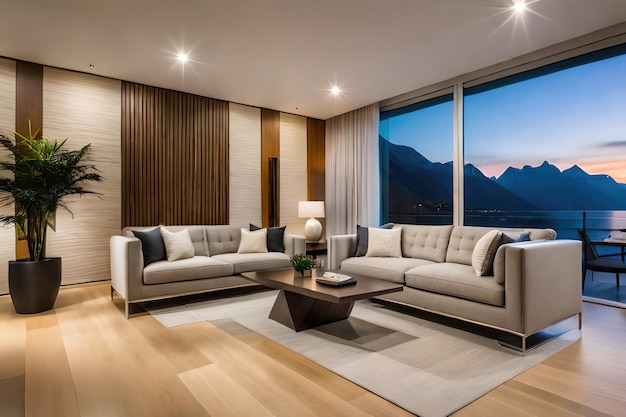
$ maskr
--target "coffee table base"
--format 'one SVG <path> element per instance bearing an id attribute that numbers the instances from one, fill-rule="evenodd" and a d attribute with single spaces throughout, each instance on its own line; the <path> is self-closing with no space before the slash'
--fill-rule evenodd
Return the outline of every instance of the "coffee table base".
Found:
<path id="1" fill-rule="evenodd" d="M 269 316 L 269 318 L 274 320 L 296 331 L 304 330 L 325 324 L 341 320 L 347 319 L 351 312 L 355 302 L 338 303 L 334 303 L 305 296 L 292 292 L 281 290 L 278 295 Z"/>

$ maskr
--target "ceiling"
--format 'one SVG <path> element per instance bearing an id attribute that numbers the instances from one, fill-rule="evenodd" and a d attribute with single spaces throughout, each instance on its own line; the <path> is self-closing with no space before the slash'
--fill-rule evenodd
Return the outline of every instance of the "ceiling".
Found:
<path id="1" fill-rule="evenodd" d="M 523 16 L 514 16 L 510 9 L 513 0 L 103 0 L 2 0 L 0 7 L 0 56 L 89 73 L 322 119 L 330 117 L 513 58 L 571 38 L 626 21 L 626 0 L 534 0 Z M 183 65 L 175 59 L 178 52 L 188 53 L 190 61 Z M 344 91 L 333 97 L 328 90 L 335 82 Z"/>

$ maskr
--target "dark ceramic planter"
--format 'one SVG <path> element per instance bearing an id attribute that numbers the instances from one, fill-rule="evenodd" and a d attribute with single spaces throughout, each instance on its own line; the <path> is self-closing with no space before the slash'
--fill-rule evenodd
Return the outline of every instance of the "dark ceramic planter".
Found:
<path id="1" fill-rule="evenodd" d="M 52 309 L 57 297 L 61 282 L 62 271 L 61 258 L 59 257 L 45 259 L 41 261 L 33 261 L 25 260 L 9 261 L 9 291 L 16 312 L 22 314 L 30 314 L 42 312 Z"/>

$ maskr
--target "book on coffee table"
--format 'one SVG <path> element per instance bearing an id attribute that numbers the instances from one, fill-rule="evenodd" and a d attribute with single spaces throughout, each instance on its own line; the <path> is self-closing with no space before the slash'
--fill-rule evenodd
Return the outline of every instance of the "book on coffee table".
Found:
<path id="1" fill-rule="evenodd" d="M 325 272 L 322 277 L 316 278 L 316 282 L 323 284 L 337 286 L 351 284 L 358 281 L 353 277 L 346 275 L 333 272 Z"/>

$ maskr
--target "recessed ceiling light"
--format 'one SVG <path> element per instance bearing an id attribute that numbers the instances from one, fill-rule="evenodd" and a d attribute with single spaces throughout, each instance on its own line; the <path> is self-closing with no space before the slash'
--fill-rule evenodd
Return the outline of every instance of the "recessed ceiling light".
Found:
<path id="1" fill-rule="evenodd" d="M 339 95 L 341 92 L 341 90 L 339 86 L 335 85 L 333 85 L 330 90 L 330 93 L 334 95 Z"/>
<path id="2" fill-rule="evenodd" d="M 188 59 L 188 57 L 187 55 L 183 53 L 179 53 L 177 56 L 178 61 L 182 63 L 186 63 Z"/>
<path id="3" fill-rule="evenodd" d="M 520 14 L 527 10 L 527 6 L 525 2 L 523 1 L 524 0 L 516 2 L 512 7 L 512 10 L 516 13 Z"/>

